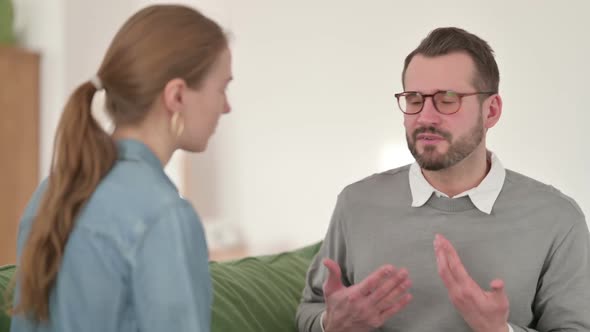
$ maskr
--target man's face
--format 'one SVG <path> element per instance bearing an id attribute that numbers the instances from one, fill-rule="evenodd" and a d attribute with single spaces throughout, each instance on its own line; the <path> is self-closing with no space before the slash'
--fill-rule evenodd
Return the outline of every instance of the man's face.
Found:
<path id="1" fill-rule="evenodd" d="M 408 147 L 422 169 L 436 171 L 448 168 L 462 161 L 480 146 L 485 136 L 484 118 L 482 112 L 482 106 L 477 96 L 467 96 L 462 98 L 460 110 L 453 114 L 447 115 L 439 113 L 435 108 L 432 98 L 426 98 L 422 111 L 418 114 L 404 115 L 404 122 Z M 467 54 L 458 52 L 436 57 L 428 57 L 418 54 L 411 60 L 405 75 L 405 91 L 414 91 L 426 94 L 430 94 L 443 90 L 448 90 L 460 93 L 469 93 L 477 91 L 472 84 L 476 70 L 473 61 Z"/>

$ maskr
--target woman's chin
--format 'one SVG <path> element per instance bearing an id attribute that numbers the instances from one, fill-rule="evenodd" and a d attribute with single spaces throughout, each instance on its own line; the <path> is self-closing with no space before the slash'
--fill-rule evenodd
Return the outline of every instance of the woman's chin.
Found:
<path id="1" fill-rule="evenodd" d="M 183 144 L 180 148 L 184 151 L 194 153 L 199 153 L 204 152 L 207 148 L 208 144 L 207 140 L 206 142 L 191 142 L 188 144 Z"/>

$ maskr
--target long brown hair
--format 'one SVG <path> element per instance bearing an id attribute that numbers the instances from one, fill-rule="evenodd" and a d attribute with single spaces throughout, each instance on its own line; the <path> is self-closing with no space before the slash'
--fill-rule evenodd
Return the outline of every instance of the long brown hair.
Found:
<path id="1" fill-rule="evenodd" d="M 64 109 L 57 130 L 48 184 L 20 259 L 17 278 L 19 283 L 20 296 L 12 314 L 24 314 L 38 321 L 49 320 L 49 297 L 56 280 L 66 244 L 79 212 L 88 201 L 99 183 L 112 167 L 117 157 L 116 145 L 111 137 L 100 127 L 91 114 L 91 102 L 97 89 L 93 83 L 85 82 L 74 91 Z M 107 51 L 97 75 L 106 93 L 106 109 L 115 125 L 127 125 L 140 123 L 168 81 L 175 78 L 184 79 L 189 86 L 197 87 L 227 45 L 227 38 L 218 24 L 191 8 L 178 5 L 156 5 L 144 8 L 131 17 L 119 30 Z"/>

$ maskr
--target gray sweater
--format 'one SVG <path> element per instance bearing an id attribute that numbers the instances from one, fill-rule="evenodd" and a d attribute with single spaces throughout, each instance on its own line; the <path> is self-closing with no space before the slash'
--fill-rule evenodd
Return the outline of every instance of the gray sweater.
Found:
<path id="1" fill-rule="evenodd" d="M 510 303 L 509 322 L 515 332 L 528 331 L 590 331 L 590 237 L 583 213 L 574 201 L 554 188 L 507 169 L 504 185 L 490 216 L 476 209 L 469 197 L 451 199 L 433 195 L 423 207 L 412 208 L 408 174 L 409 165 L 383 173 L 374 175 L 345 188 L 340 195 L 323 245 L 309 268 L 302 300 L 297 313 L 297 323 L 300 331 L 321 332 L 320 317 L 325 308 L 322 287 L 326 274 L 321 259 L 328 257 L 338 262 L 342 269 L 344 283 L 350 285 L 358 283 L 384 263 L 408 269 L 413 285 L 410 291 L 414 298 L 407 307 L 387 321 L 381 331 L 421 332 L 438 331 L 471 331 L 449 300 L 447 290 L 439 277 L 433 247 L 434 234 L 441 233 L 452 242 L 471 276 L 482 288 L 489 289 L 489 283 L 496 278 L 503 278 Z"/>

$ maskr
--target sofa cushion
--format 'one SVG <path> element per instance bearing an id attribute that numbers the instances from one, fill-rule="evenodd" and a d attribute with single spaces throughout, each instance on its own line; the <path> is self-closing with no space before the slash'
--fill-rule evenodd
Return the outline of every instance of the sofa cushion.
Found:
<path id="1" fill-rule="evenodd" d="M 11 280 L 15 272 L 15 265 L 9 265 L 0 267 L 0 332 L 9 331 L 10 323 L 10 318 L 7 314 L 8 307 L 11 301 L 10 297 L 7 293 L 9 285 L 10 287 Z"/>
<path id="2" fill-rule="evenodd" d="M 319 249 L 320 242 L 298 250 L 269 256 L 250 257 L 234 261 L 217 263 L 212 261 L 210 267 L 214 291 L 214 299 L 212 321 L 212 332 L 230 331 L 251 332 L 281 332 L 296 331 L 295 316 L 305 281 L 306 272 L 311 261 Z"/>
<path id="3" fill-rule="evenodd" d="M 297 331 L 295 323 L 295 315 L 303 287 L 308 266 L 319 249 L 321 242 L 297 250 L 269 256 L 252 257 L 226 262 L 210 262 L 210 268 L 214 291 L 214 302 L 212 310 L 212 332 L 229 332 L 233 331 L 248 332 L 262 332 L 266 331 L 279 332 Z M 0 332 L 9 331 L 10 317 L 6 315 L 7 303 L 6 291 L 15 272 L 15 265 L 0 267 Z"/>

